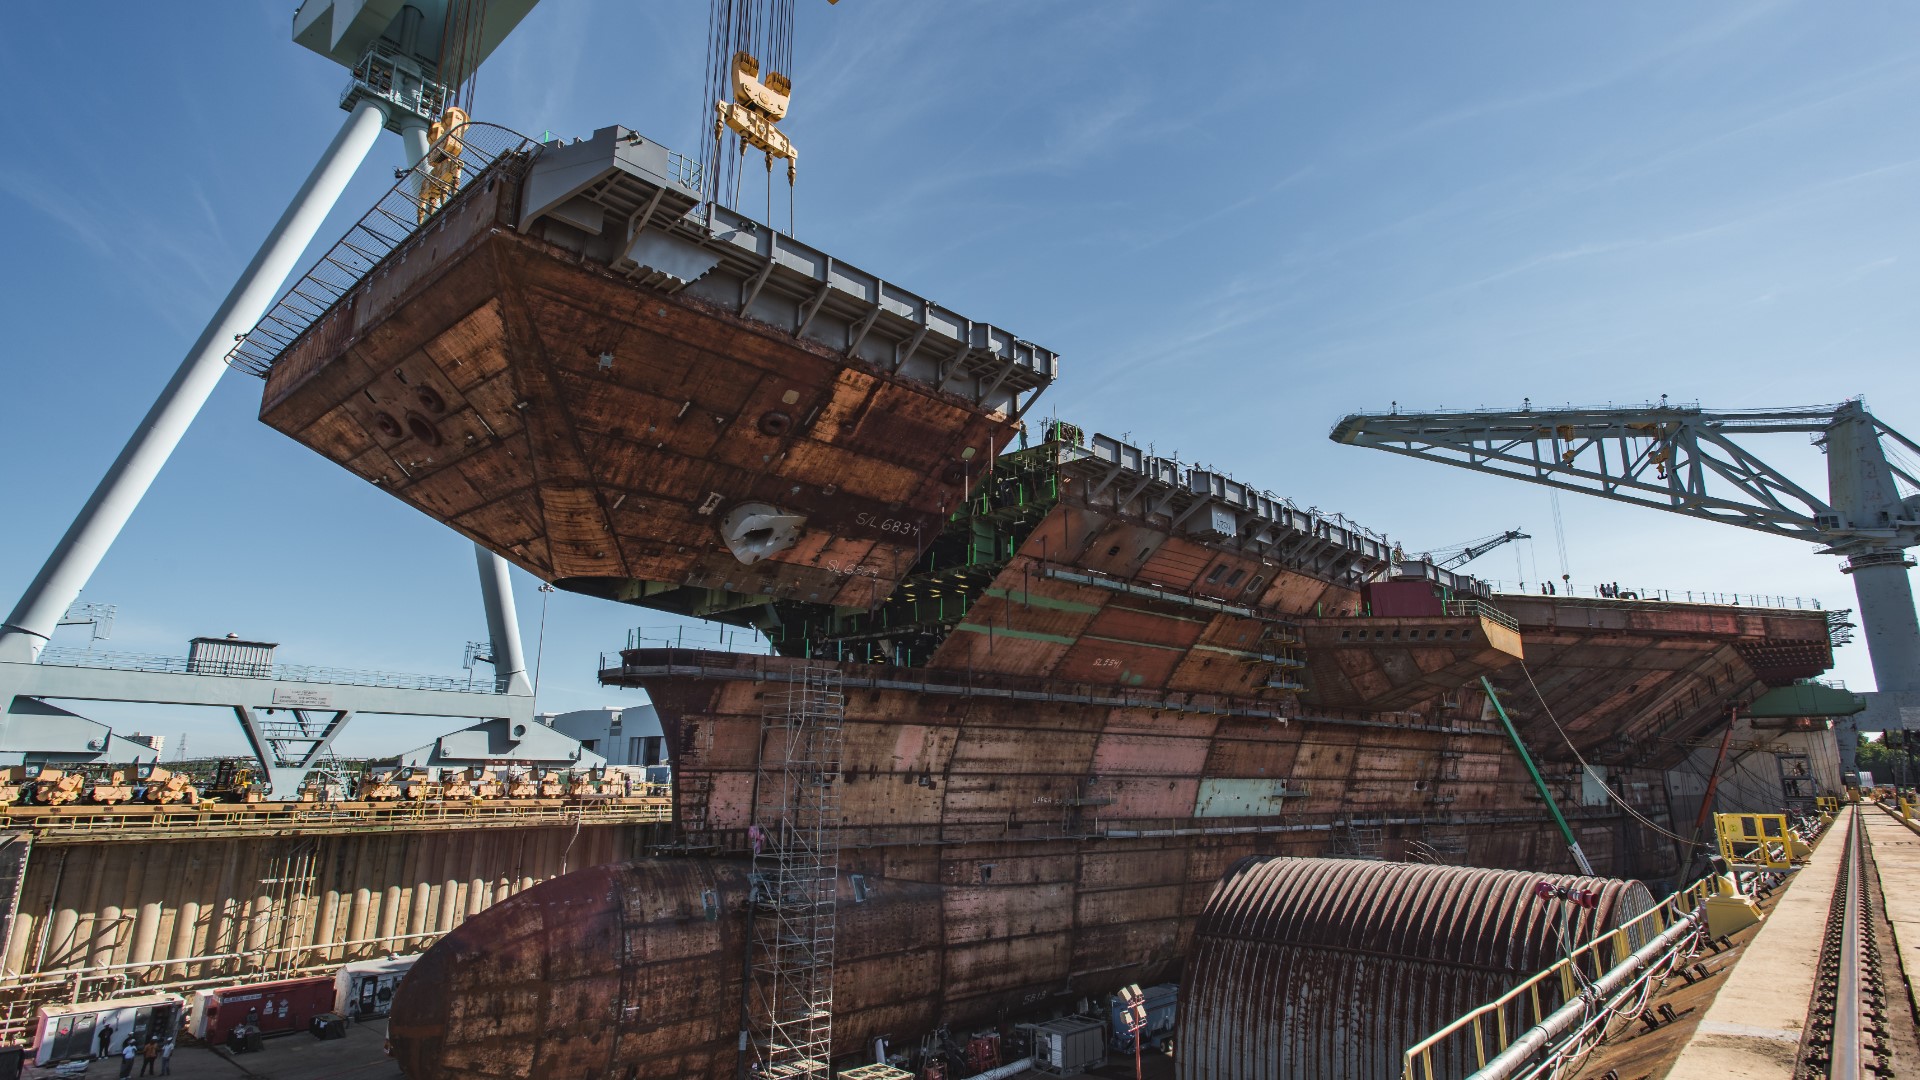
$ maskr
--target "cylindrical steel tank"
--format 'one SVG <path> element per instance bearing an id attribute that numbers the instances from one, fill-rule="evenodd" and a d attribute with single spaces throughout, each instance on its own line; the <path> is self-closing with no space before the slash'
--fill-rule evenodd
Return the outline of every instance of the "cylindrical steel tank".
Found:
<path id="1" fill-rule="evenodd" d="M 1640 882 L 1511 871 L 1335 859 L 1249 857 L 1232 866 L 1215 888 L 1198 925 L 1183 977 L 1176 1054 L 1179 1080 L 1293 1080 L 1389 1080 L 1399 1077 L 1403 1051 L 1462 1014 L 1497 997 L 1568 950 L 1650 909 L 1654 899 Z M 1593 906 L 1535 894 L 1542 881 L 1594 894 Z M 1465 1077 L 1474 1066 L 1464 1059 L 1444 1062 L 1443 1076 Z M 1544 1008 L 1558 1004 L 1557 985 Z"/>

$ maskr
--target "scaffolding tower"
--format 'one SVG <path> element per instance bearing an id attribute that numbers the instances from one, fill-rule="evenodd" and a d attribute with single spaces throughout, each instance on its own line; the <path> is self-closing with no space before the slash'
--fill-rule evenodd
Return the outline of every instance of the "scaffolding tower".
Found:
<path id="1" fill-rule="evenodd" d="M 754 798 L 752 908 L 746 1017 L 750 1030 L 751 1076 L 764 1080 L 826 1080 L 830 1073 L 838 855 L 838 784 L 845 705 L 840 675 L 834 665 L 807 663 L 788 686 L 784 701 L 765 714 Z"/>

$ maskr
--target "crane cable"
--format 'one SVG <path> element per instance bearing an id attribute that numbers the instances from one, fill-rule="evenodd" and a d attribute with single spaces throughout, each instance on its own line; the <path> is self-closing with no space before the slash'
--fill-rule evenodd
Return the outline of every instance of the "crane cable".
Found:
<path id="1" fill-rule="evenodd" d="M 1677 834 L 1656 824 L 1623 799 L 1608 785 L 1603 783 L 1599 786 L 1613 802 L 1647 829 L 1672 840 L 1688 848 L 1708 849 L 1712 846 Z M 1591 767 L 1580 753 L 1557 720 L 1525 662 L 1520 660 L 1520 667 L 1540 703 L 1542 710 L 1584 771 L 1591 774 Z"/>
<path id="2" fill-rule="evenodd" d="M 762 60 L 762 71 L 791 74 L 793 48 L 794 0 L 711 0 L 705 70 L 700 104 L 696 114 L 696 138 L 708 199 L 736 208 L 743 174 L 741 163 L 747 148 L 739 137 L 713 129 L 715 102 L 731 100 L 733 57 L 742 51 Z"/>
<path id="3" fill-rule="evenodd" d="M 484 36 L 489 0 L 450 0 L 445 11 L 436 61 L 436 71 L 440 82 L 450 90 L 443 107 L 459 107 L 469 116 L 473 116 L 480 56 L 484 47 Z"/>

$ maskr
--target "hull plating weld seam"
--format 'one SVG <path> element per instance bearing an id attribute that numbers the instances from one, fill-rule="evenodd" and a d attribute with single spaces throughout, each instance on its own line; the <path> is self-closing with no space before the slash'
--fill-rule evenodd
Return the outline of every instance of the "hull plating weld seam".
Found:
<path id="1" fill-rule="evenodd" d="M 1148 700 L 1088 694 L 1080 695 L 982 685 L 951 684 L 871 677 L 848 676 L 844 684 L 850 689 L 895 690 L 910 692 L 1145 709 L 1274 720 L 1284 724 L 1303 723 L 1460 735 L 1494 735 L 1493 730 L 1445 725 L 1409 724 L 1318 716 L 1285 716 L 1274 710 L 1230 704 L 1179 702 L 1164 699 Z M 677 664 L 670 661 L 662 664 L 629 664 L 600 671 L 602 685 L 619 685 L 646 678 L 687 677 L 756 682 L 791 682 L 789 673 L 780 670 L 717 668 L 696 664 Z"/>

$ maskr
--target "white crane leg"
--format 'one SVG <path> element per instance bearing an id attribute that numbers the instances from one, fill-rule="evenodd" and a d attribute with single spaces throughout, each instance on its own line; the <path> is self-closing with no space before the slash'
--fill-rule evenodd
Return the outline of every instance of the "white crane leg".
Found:
<path id="1" fill-rule="evenodd" d="M 0 629 L 0 659 L 31 663 L 49 638 L 61 616 L 76 599 L 227 368 L 224 360 L 237 340 L 258 322 L 382 131 L 386 118 L 380 105 L 363 98 L 336 135 L 161 394 Z"/>

